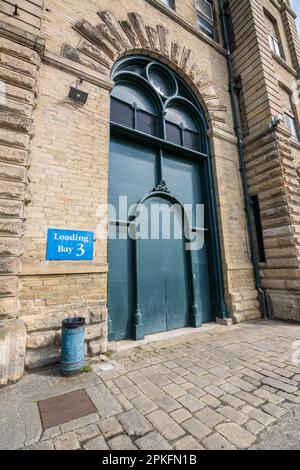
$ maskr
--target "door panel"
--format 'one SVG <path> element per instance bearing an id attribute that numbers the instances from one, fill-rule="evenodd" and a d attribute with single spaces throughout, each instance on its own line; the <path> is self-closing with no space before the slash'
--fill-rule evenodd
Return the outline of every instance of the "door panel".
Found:
<path id="1" fill-rule="evenodd" d="M 190 326 L 191 284 L 191 271 L 186 250 L 184 237 L 178 238 L 178 225 L 173 223 L 181 220 L 181 210 L 174 212 L 171 226 L 170 239 L 164 239 L 161 226 L 156 240 L 137 240 L 138 264 L 138 281 L 140 308 L 143 318 L 145 335 Z M 136 144 L 113 136 L 111 143 L 109 185 L 109 202 L 118 208 L 119 196 L 128 196 L 128 205 L 136 204 L 157 185 L 156 166 L 157 154 L 155 150 L 145 145 Z M 128 238 L 122 239 L 109 239 L 109 314 L 116 340 L 132 337 L 132 319 L 135 308 L 135 270 L 134 259 L 135 242 Z M 184 204 L 199 204 L 204 202 L 201 180 L 202 169 L 200 163 L 184 158 L 178 158 L 171 154 L 164 155 L 163 176 L 171 193 L 175 195 Z M 213 319 L 211 304 L 207 245 L 201 251 L 192 251 L 192 259 L 195 282 L 196 298 L 203 323 Z M 165 199 L 155 197 L 148 200 L 145 204 L 150 215 L 151 205 L 170 206 L 170 202 Z M 116 232 L 125 234 L 127 226 L 120 226 Z M 196 213 L 193 209 L 193 225 L 196 224 Z M 150 236 L 152 220 L 148 219 Z"/>
<path id="2" fill-rule="evenodd" d="M 185 249 L 185 242 L 182 230 L 180 232 L 181 239 L 176 239 L 176 230 L 171 223 L 171 239 L 163 241 L 163 262 L 166 284 L 166 303 L 167 329 L 172 330 L 189 326 L 190 322 L 189 313 L 189 306 L 191 301 L 190 290 L 191 286 L 189 280 L 189 273 L 187 263 L 187 253 Z M 174 210 L 174 221 L 182 224 L 182 208 Z"/>
<path id="3" fill-rule="evenodd" d="M 118 138 L 111 139 L 109 179 L 110 179 L 109 192 L 109 202 L 118 208 L 118 201 L 119 195 L 126 195 L 128 198 L 128 206 L 138 203 L 142 198 L 146 194 L 154 188 L 156 180 L 156 152 L 150 147 L 138 144 Z"/>
<path id="4" fill-rule="evenodd" d="M 109 282 L 108 297 L 109 315 L 112 322 L 112 328 L 116 339 L 125 339 L 131 337 L 131 319 L 135 306 L 133 278 L 134 262 L 134 245 L 131 240 L 113 239 L 109 239 Z M 121 231 L 124 233 L 128 227 L 121 227 L 116 230 L 118 237 Z"/>
<path id="5" fill-rule="evenodd" d="M 141 311 L 143 315 L 145 334 L 151 334 L 168 330 L 182 328 L 188 325 L 189 298 L 187 276 L 186 259 L 181 230 L 178 234 L 179 224 L 181 221 L 181 211 L 175 210 L 171 216 L 170 239 L 164 239 L 163 227 L 162 220 L 150 219 L 151 210 L 155 206 L 161 209 L 170 209 L 171 203 L 164 199 L 160 198 L 151 198 L 144 204 L 148 211 L 149 233 L 151 233 L 151 224 L 159 223 L 159 227 L 155 227 L 159 239 L 155 240 L 150 239 L 138 241 L 139 264 L 139 283 L 140 303 Z M 176 239 L 175 232 L 177 236 L 182 238 Z"/>
<path id="6" fill-rule="evenodd" d="M 164 177 L 171 192 L 184 204 L 193 204 L 192 217 L 192 224 L 195 228 L 197 222 L 195 204 L 204 204 L 204 198 L 202 186 L 202 165 L 196 161 L 178 157 L 168 154 L 164 160 Z M 192 251 L 193 266 L 195 277 L 196 300 L 202 316 L 203 323 L 212 321 L 213 317 L 212 310 L 211 301 L 207 244 L 209 234 L 205 232 L 205 246 L 200 250 Z M 204 218 L 204 227 L 207 228 L 208 221 Z"/>
<path id="7" fill-rule="evenodd" d="M 109 189 L 109 202 L 117 209 L 116 218 L 125 218 L 125 214 L 118 214 L 119 196 L 128 196 L 128 206 L 136 203 L 155 186 L 155 171 L 156 158 L 155 151 L 150 148 L 132 143 L 118 138 L 112 138 L 110 152 Z M 116 340 L 130 338 L 132 333 L 131 322 L 135 307 L 134 280 L 134 242 L 128 237 L 124 239 L 119 239 L 119 233 L 126 235 L 127 227 L 122 226 L 116 229 L 117 239 L 110 239 L 108 253 L 109 264 L 108 287 L 109 292 L 108 299 L 109 315 Z M 115 227 L 114 225 L 110 227 L 110 233 L 114 233 Z"/>

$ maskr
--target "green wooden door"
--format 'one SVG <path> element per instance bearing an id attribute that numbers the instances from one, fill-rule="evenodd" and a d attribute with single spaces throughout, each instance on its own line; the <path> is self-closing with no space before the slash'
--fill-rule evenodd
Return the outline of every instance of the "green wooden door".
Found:
<path id="1" fill-rule="evenodd" d="M 185 240 L 177 230 L 183 230 L 177 222 L 181 222 L 182 212 L 176 208 L 171 214 L 170 236 L 166 238 L 161 225 L 153 227 L 153 219 L 149 217 L 148 231 L 149 238 L 135 241 L 125 236 L 128 226 L 123 214 L 116 214 L 116 221 L 111 220 L 110 231 L 117 234 L 117 239 L 109 239 L 109 297 L 110 339 L 120 340 L 132 337 L 132 321 L 136 300 L 136 279 L 139 293 L 140 307 L 142 315 L 145 335 L 185 327 L 191 324 L 190 314 L 191 298 L 191 274 L 190 259 L 185 248 Z M 112 137 L 110 155 L 109 188 L 109 201 L 115 208 L 119 207 L 119 196 L 128 196 L 128 206 L 139 203 L 157 184 L 159 150 L 118 137 Z M 171 192 L 184 204 L 195 204 L 204 202 L 201 184 L 201 165 L 193 160 L 189 160 L 183 156 L 179 157 L 171 154 L 164 154 L 163 176 Z M 206 246 L 201 250 L 192 254 L 192 260 L 196 289 L 196 298 L 203 322 L 212 321 L 212 313 L 207 250 Z M 152 208 L 169 209 L 171 204 L 170 199 L 161 197 L 152 197 L 144 203 L 149 215 Z M 155 238 L 149 236 L 154 227 Z M 134 254 L 137 253 L 137 262 Z"/>

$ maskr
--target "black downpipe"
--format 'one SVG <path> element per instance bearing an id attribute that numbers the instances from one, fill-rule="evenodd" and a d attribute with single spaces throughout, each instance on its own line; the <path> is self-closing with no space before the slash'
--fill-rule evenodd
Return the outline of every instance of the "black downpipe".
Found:
<path id="1" fill-rule="evenodd" d="M 252 217 L 252 202 L 250 198 L 245 168 L 243 142 L 239 116 L 239 110 L 237 92 L 233 71 L 233 58 L 229 42 L 226 15 L 224 9 L 223 0 L 219 0 L 220 15 L 221 19 L 224 42 L 224 46 L 226 50 L 229 79 L 229 91 L 231 100 L 233 115 L 234 127 L 238 142 L 238 149 L 240 165 L 240 171 L 242 180 L 244 200 L 250 244 L 251 256 L 255 274 L 255 280 L 256 288 L 258 292 L 261 312 L 264 319 L 268 318 L 267 311 L 267 307 L 265 293 L 261 285 L 261 282 L 256 251 L 256 243 L 255 234 Z"/>

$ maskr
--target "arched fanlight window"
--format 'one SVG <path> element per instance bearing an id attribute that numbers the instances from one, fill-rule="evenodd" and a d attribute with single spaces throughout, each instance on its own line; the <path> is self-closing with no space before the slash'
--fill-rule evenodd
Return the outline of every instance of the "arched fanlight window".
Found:
<path id="1" fill-rule="evenodd" d="M 131 81 L 127 79 L 120 79 L 116 84 L 111 95 L 111 121 L 113 122 L 144 133 L 156 136 L 158 135 L 158 112 L 153 99 L 144 87 L 139 85 L 136 81 Z"/>
<path id="2" fill-rule="evenodd" d="M 166 109 L 165 114 L 166 140 L 193 150 L 200 151 L 201 149 L 201 128 L 194 115 L 194 111 L 189 105 L 183 106 L 177 103 L 173 104 L 171 103 Z"/>
<path id="3" fill-rule="evenodd" d="M 192 93 L 181 79 L 167 67 L 151 59 L 132 57 L 116 65 L 112 75 L 116 83 L 111 95 L 111 122 L 118 125 L 150 135 L 164 139 L 169 142 L 201 153 L 205 153 L 204 140 L 205 127 L 202 111 Z"/>

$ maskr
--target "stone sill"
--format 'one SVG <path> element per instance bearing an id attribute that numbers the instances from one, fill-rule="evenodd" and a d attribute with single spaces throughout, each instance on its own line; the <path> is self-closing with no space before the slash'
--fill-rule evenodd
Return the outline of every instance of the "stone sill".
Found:
<path id="1" fill-rule="evenodd" d="M 92 263 L 65 262 L 57 262 L 45 261 L 41 263 L 29 264 L 22 264 L 22 268 L 20 276 L 37 276 L 56 275 L 83 274 L 104 273 L 108 273 L 108 265 L 99 263 Z"/>
<path id="2" fill-rule="evenodd" d="M 210 39 L 198 30 L 193 26 L 191 25 L 181 16 L 174 10 L 171 9 L 158 0 L 147 0 L 145 1 L 159 10 L 192 34 L 206 43 L 224 56 L 226 57 L 226 53 L 225 49 L 221 47 L 218 43 Z M 196 16 L 196 10 L 195 13 Z"/>
<path id="3" fill-rule="evenodd" d="M 288 65 L 284 59 L 280 57 L 272 51 L 272 55 L 273 59 L 287 71 L 293 75 L 295 77 L 297 77 L 297 73 L 295 69 L 289 65 Z"/>

